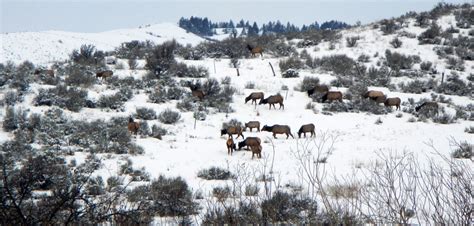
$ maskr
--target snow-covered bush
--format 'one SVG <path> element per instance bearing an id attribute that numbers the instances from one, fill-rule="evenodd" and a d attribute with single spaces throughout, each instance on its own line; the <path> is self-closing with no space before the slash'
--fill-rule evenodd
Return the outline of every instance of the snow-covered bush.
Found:
<path id="1" fill-rule="evenodd" d="M 73 111 L 77 112 L 82 109 L 82 107 L 86 106 L 87 95 L 87 91 L 74 87 L 67 87 L 62 85 L 58 85 L 57 87 L 50 89 L 44 90 L 46 89 L 40 89 L 39 94 L 35 97 L 34 101 L 36 105 L 58 106 L 58 107 L 67 109 Z"/>
<path id="2" fill-rule="evenodd" d="M 469 126 L 471 127 L 466 127 L 464 131 L 464 132 L 472 134 L 474 134 L 474 126 Z"/>
<path id="3" fill-rule="evenodd" d="M 142 120 L 141 122 L 140 120 L 140 126 L 138 130 L 138 134 L 143 137 L 148 137 L 151 133 L 150 128 L 147 121 L 146 120 Z"/>
<path id="4" fill-rule="evenodd" d="M 105 55 L 103 51 L 98 50 L 97 51 L 95 46 L 90 44 L 88 45 L 82 45 L 79 50 L 75 49 L 70 56 L 71 61 L 77 64 L 85 65 L 90 66 L 103 66 L 104 60 Z"/>
<path id="5" fill-rule="evenodd" d="M 357 41 L 361 38 L 358 36 L 354 36 L 352 37 L 346 37 L 346 46 L 350 48 L 355 47 L 357 45 Z"/>
<path id="6" fill-rule="evenodd" d="M 437 92 L 446 94 L 451 95 L 467 96 L 472 95 L 474 87 L 473 88 L 472 84 L 468 85 L 462 80 L 460 79 L 458 75 L 449 75 L 451 76 L 447 76 L 446 81 L 438 86 L 436 89 Z"/>
<path id="7" fill-rule="evenodd" d="M 146 68 L 151 71 L 155 73 L 155 75 L 159 76 L 168 71 L 171 67 L 177 63 L 174 56 L 174 52 L 177 48 L 177 44 L 175 40 L 167 41 L 161 44 L 154 47 L 150 53 L 146 57 Z"/>
<path id="8" fill-rule="evenodd" d="M 168 75 L 174 77 L 180 77 L 199 78 L 204 78 L 209 76 L 209 73 L 207 69 L 201 66 L 188 66 L 184 63 L 176 63 L 171 66 L 168 71 L 164 72 Z"/>
<path id="9" fill-rule="evenodd" d="M 447 113 L 443 112 L 433 116 L 432 118 L 433 122 L 443 124 L 448 124 L 455 123 L 456 121 L 456 119 L 451 115 Z"/>
<path id="10" fill-rule="evenodd" d="M 169 100 L 178 100 L 182 99 L 185 93 L 185 90 L 177 86 L 170 86 L 166 91 L 166 98 Z"/>
<path id="11" fill-rule="evenodd" d="M 92 86 L 96 81 L 96 76 L 89 72 L 90 71 L 86 69 L 86 67 L 79 65 L 71 65 L 66 68 L 66 79 L 65 81 L 68 86 L 79 86 L 87 88 L 88 87 Z"/>
<path id="12" fill-rule="evenodd" d="M 293 69 L 289 69 L 287 70 L 282 73 L 282 77 L 285 78 L 294 78 L 299 77 L 299 72 L 297 70 Z"/>
<path id="13" fill-rule="evenodd" d="M 167 134 L 167 130 L 166 129 L 162 127 L 157 125 L 153 125 L 151 131 L 152 129 L 151 136 L 153 137 L 161 140 L 163 136 Z"/>
<path id="14" fill-rule="evenodd" d="M 23 101 L 23 96 L 21 96 L 15 91 L 10 91 L 6 92 L 3 100 L 0 100 L 1 101 L 1 105 L 14 106 L 15 104 Z"/>
<path id="15" fill-rule="evenodd" d="M 25 112 L 21 110 L 17 110 L 13 107 L 7 107 L 6 109 L 6 113 L 3 119 L 3 125 L 2 123 L 3 129 L 4 131 L 9 132 L 13 131 L 17 129 L 26 127 L 27 118 L 26 117 L 26 112 Z"/>
<path id="16" fill-rule="evenodd" d="M 229 171 L 220 167 L 216 167 L 214 166 L 207 169 L 203 169 L 198 172 L 197 176 L 200 178 L 207 180 L 228 180 L 234 178 L 235 176 Z"/>
<path id="17" fill-rule="evenodd" d="M 427 44 L 440 44 L 441 40 L 440 36 L 441 34 L 441 27 L 434 21 L 433 21 L 430 27 L 431 28 L 429 28 L 418 36 L 419 43 L 420 45 Z"/>
<path id="18" fill-rule="evenodd" d="M 458 10 L 454 12 L 455 16 L 457 23 L 456 22 L 457 27 L 461 28 L 466 29 L 470 28 L 474 23 L 474 18 L 473 20 L 474 14 L 474 10 L 471 9 L 472 5 L 470 4 L 466 4 L 466 7 L 461 10 Z"/>
<path id="19" fill-rule="evenodd" d="M 261 206 L 262 218 L 267 221 L 272 222 L 299 222 L 303 219 L 301 213 L 308 211 L 309 212 L 316 211 L 317 205 L 315 201 L 308 198 L 302 197 L 294 193 L 289 193 L 282 191 L 278 191 L 273 194 L 271 198 L 262 201 Z"/>
<path id="20" fill-rule="evenodd" d="M 178 122 L 181 117 L 180 113 L 176 111 L 174 111 L 170 109 L 165 109 L 165 110 L 161 112 L 158 116 L 159 121 L 166 124 L 173 124 L 177 122 Z"/>
<path id="21" fill-rule="evenodd" d="M 151 41 L 144 41 L 132 40 L 134 41 L 126 42 L 122 43 L 115 51 L 117 55 L 117 57 L 127 59 L 143 59 L 148 51 L 150 51 L 153 47 L 153 45 Z"/>
<path id="22" fill-rule="evenodd" d="M 426 62 L 422 62 L 420 65 L 420 69 L 424 71 L 430 71 L 430 70 L 432 66 L 432 62 L 428 61 L 424 61 Z"/>
<path id="23" fill-rule="evenodd" d="M 391 51 L 387 49 L 385 53 L 386 63 L 390 68 L 394 70 L 407 69 L 411 69 L 413 64 L 414 64 L 414 60 L 412 56 L 406 56 L 406 55 L 395 52 L 392 53 Z"/>
<path id="24" fill-rule="evenodd" d="M 322 109 L 323 111 L 336 112 L 349 112 L 350 108 L 350 106 L 343 102 L 335 101 L 328 104 L 325 104 Z"/>
<path id="25" fill-rule="evenodd" d="M 297 86 L 299 90 L 300 91 L 304 92 L 313 88 L 317 85 L 319 85 L 320 81 L 318 77 L 312 77 L 306 76 L 302 79 L 304 80 Z"/>
<path id="26" fill-rule="evenodd" d="M 160 175 L 158 179 L 154 180 L 150 184 L 138 186 L 128 192 L 128 201 L 135 204 L 142 203 L 143 206 L 148 206 L 152 210 L 153 215 L 157 215 L 161 217 L 184 217 L 190 215 L 196 214 L 199 209 L 199 205 L 193 200 L 191 191 L 185 180 L 180 177 L 172 178 L 168 178 L 162 175 Z"/>
<path id="27" fill-rule="evenodd" d="M 119 110 L 119 111 L 123 110 L 124 104 L 123 99 L 122 101 L 123 97 L 121 94 L 117 93 L 118 94 L 110 95 L 101 95 L 98 101 L 97 106 L 101 108 L 109 108 L 115 110 Z"/>
<path id="28" fill-rule="evenodd" d="M 380 25 L 381 23 L 380 29 L 383 33 L 385 35 L 393 34 L 396 30 L 400 29 L 400 27 L 396 22 L 394 19 L 385 19 L 380 22 Z"/>
<path id="29" fill-rule="evenodd" d="M 153 109 L 144 107 L 141 107 L 136 109 L 136 118 L 146 120 L 153 120 L 157 118 L 156 113 Z"/>
<path id="30" fill-rule="evenodd" d="M 365 63 L 369 63 L 370 61 L 370 56 L 365 54 L 361 54 L 357 59 L 358 62 Z"/>
<path id="31" fill-rule="evenodd" d="M 344 54 L 338 54 L 340 55 L 335 55 L 327 56 L 320 58 L 315 58 L 314 63 L 322 69 L 327 71 L 331 71 L 338 75 L 346 75 L 355 74 L 355 66 L 356 62 L 351 58 Z"/>
<path id="32" fill-rule="evenodd" d="M 390 44 L 395 48 L 400 48 L 402 46 L 403 42 L 397 37 L 396 37 L 390 41 Z"/>
<path id="33" fill-rule="evenodd" d="M 251 81 L 249 81 L 245 84 L 245 88 L 248 89 L 254 89 L 255 87 L 255 83 Z M 474 79 L 474 76 L 473 77 Z"/>
<path id="34" fill-rule="evenodd" d="M 176 108 L 182 111 L 195 111 L 193 110 L 197 109 L 198 103 L 196 103 L 194 99 L 190 96 L 183 99 L 176 104 Z"/>
<path id="35" fill-rule="evenodd" d="M 465 67 L 464 66 L 464 62 L 463 60 L 456 57 L 454 57 L 448 56 L 446 61 L 447 67 L 448 69 L 460 71 L 464 71 Z"/>
<path id="36" fill-rule="evenodd" d="M 451 156 L 454 158 L 460 158 L 471 159 L 473 156 L 473 150 L 474 145 L 471 144 L 465 141 L 460 143 L 459 143 L 457 148 L 451 153 Z"/>
<path id="37" fill-rule="evenodd" d="M 304 68 L 305 63 L 298 58 L 296 57 L 290 57 L 286 59 L 284 59 L 279 61 L 279 66 L 281 71 L 284 72 L 288 70 L 288 69 L 292 69 L 297 70 L 295 69 L 300 69 Z"/>
<path id="38" fill-rule="evenodd" d="M 385 66 L 383 66 L 378 69 L 375 67 L 370 67 L 367 72 L 363 78 L 363 80 L 367 85 L 374 86 L 390 87 L 391 86 L 390 81 L 391 83 L 391 75 L 390 70 Z"/>
<path id="39" fill-rule="evenodd" d="M 413 81 L 405 83 L 401 82 L 399 85 L 399 87 L 403 92 L 408 93 L 414 93 L 419 94 L 423 92 L 426 92 L 427 90 L 432 88 L 431 84 L 429 82 L 425 82 L 421 80 L 413 80 Z"/>
<path id="40" fill-rule="evenodd" d="M 222 129 L 225 129 L 229 127 L 239 127 L 243 128 L 243 126 L 244 124 L 240 121 L 236 119 L 231 119 L 230 121 L 226 122 L 225 121 L 222 125 Z"/>

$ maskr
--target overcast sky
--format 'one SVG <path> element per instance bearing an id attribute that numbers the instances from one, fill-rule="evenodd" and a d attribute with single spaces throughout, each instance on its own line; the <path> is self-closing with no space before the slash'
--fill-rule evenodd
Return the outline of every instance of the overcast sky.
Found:
<path id="1" fill-rule="evenodd" d="M 48 30 L 60 30 L 82 32 L 97 32 L 122 28 L 131 28 L 146 24 L 150 24 L 166 22 L 177 23 L 180 17 L 188 17 L 193 16 L 206 17 L 215 22 L 232 20 L 236 22 L 243 18 L 244 20 L 255 21 L 260 25 L 264 22 L 279 20 L 284 23 L 289 22 L 299 26 L 317 21 L 321 23 L 329 20 L 338 20 L 353 24 L 358 21 L 365 23 L 401 15 L 409 11 L 428 11 L 441 1 L 425 0 L 291 0 L 179 0 L 82 0 L 0 0 L 1 16 L 1 32 L 39 31 Z M 443 2 L 456 3 L 472 3 L 472 0 L 449 0 Z"/>

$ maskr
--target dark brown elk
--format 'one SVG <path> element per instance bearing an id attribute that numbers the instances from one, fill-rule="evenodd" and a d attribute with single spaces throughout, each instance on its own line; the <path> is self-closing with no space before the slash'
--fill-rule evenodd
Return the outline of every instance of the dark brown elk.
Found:
<path id="1" fill-rule="evenodd" d="M 198 85 L 194 85 L 190 83 L 188 85 L 191 91 L 191 93 L 193 97 L 196 97 L 200 100 L 198 101 L 202 101 L 205 95 L 203 91 L 200 89 Z"/>
<path id="2" fill-rule="evenodd" d="M 275 104 L 277 103 L 281 106 L 280 107 L 279 109 L 283 108 L 284 110 L 283 97 L 279 94 L 275 95 L 273 95 L 267 98 L 263 99 L 260 100 L 259 105 L 264 104 L 269 104 L 269 108 L 270 110 L 272 105 L 276 110 Z"/>
<path id="3" fill-rule="evenodd" d="M 438 114 L 438 107 L 439 107 L 437 102 L 431 101 L 427 101 L 429 102 L 424 102 L 424 103 L 416 107 L 415 108 L 416 112 L 420 112 L 419 111 L 426 113 L 431 112 L 433 111 L 436 114 Z"/>
<path id="4" fill-rule="evenodd" d="M 226 145 L 228 150 L 228 154 L 231 155 L 232 155 L 233 151 L 236 151 L 236 146 L 231 136 L 230 135 L 226 142 Z"/>
<path id="5" fill-rule="evenodd" d="M 384 103 L 385 106 L 387 107 L 396 106 L 396 110 L 399 110 L 400 109 L 401 99 L 397 97 L 393 97 L 395 98 L 387 98 Z"/>
<path id="6" fill-rule="evenodd" d="M 138 122 L 134 122 L 133 118 L 131 116 L 129 119 L 128 126 L 127 125 L 129 132 L 133 135 L 134 133 L 136 136 L 140 127 L 139 123 Z"/>
<path id="7" fill-rule="evenodd" d="M 232 134 L 237 134 L 237 139 L 240 136 L 242 136 L 243 139 L 244 137 L 243 133 L 242 135 L 243 129 L 243 128 L 236 126 L 238 127 L 231 126 L 227 128 L 221 130 L 221 136 L 227 134 L 230 136 L 232 136 Z"/>
<path id="8" fill-rule="evenodd" d="M 46 69 L 36 69 L 34 72 L 35 75 L 47 75 L 51 77 L 54 77 L 55 75 L 54 70 Z"/>
<path id="9" fill-rule="evenodd" d="M 243 141 L 238 143 L 238 150 L 240 150 L 244 147 L 247 146 L 247 149 L 252 146 L 257 146 L 261 144 L 261 139 L 257 137 L 248 137 Z"/>
<path id="10" fill-rule="evenodd" d="M 262 127 L 262 131 L 266 131 L 274 133 L 273 134 L 273 136 L 276 140 L 276 134 L 286 134 L 288 139 L 290 135 L 293 139 L 295 137 L 292 135 L 290 127 L 286 125 L 279 125 L 275 124 L 277 125 L 269 126 L 266 125 Z"/>
<path id="11" fill-rule="evenodd" d="M 321 101 L 322 99 L 322 103 L 326 102 L 328 99 L 331 102 L 337 100 L 341 102 L 342 102 L 342 98 L 343 96 L 341 92 L 339 91 L 330 91 L 328 92 L 322 96 Z"/>
<path id="12" fill-rule="evenodd" d="M 204 97 L 205 96 L 203 91 L 201 90 L 192 90 L 192 96 L 194 97 L 196 97 L 200 100 L 198 101 L 202 101 Z"/>
<path id="13" fill-rule="evenodd" d="M 255 128 L 259 131 L 257 132 L 260 132 L 260 122 L 258 121 L 250 121 L 246 123 L 245 124 L 244 130 L 245 132 L 247 128 L 250 128 L 250 132 L 252 132 L 252 129 Z"/>
<path id="14" fill-rule="evenodd" d="M 312 124 L 308 124 L 302 125 L 298 132 L 298 137 L 301 138 L 301 134 L 305 133 L 304 134 L 305 139 L 306 137 L 306 133 L 309 132 L 311 133 L 311 137 L 315 136 L 315 125 L 311 123 Z"/>
<path id="15" fill-rule="evenodd" d="M 111 77 L 113 75 L 113 71 L 109 70 L 104 70 L 106 71 L 101 71 L 96 73 L 96 78 L 102 78 L 102 80 L 106 80 L 106 78 Z"/>
<path id="16" fill-rule="evenodd" d="M 252 152 L 252 160 L 254 157 L 254 155 L 257 155 L 257 158 L 261 158 L 262 146 L 260 145 L 252 145 L 254 146 L 250 146 L 250 148 Z"/>
<path id="17" fill-rule="evenodd" d="M 252 100 L 252 103 L 256 103 L 254 104 L 257 105 L 257 100 L 260 99 L 260 100 L 264 98 L 264 93 L 262 92 L 252 92 L 249 96 L 245 98 L 245 103 L 246 103 L 250 100 Z"/>
<path id="18" fill-rule="evenodd" d="M 362 95 L 362 97 L 367 98 L 369 98 L 377 102 L 378 103 L 384 103 L 386 98 L 385 97 L 384 93 L 380 91 L 376 91 L 373 90 L 369 91 L 368 91 Z"/>
<path id="19" fill-rule="evenodd" d="M 253 58 L 254 57 L 255 57 L 256 54 L 260 54 L 262 58 L 263 56 L 263 48 L 258 46 L 256 47 L 252 47 L 248 44 L 247 43 L 247 47 L 250 52 L 251 52 Z"/>
<path id="20" fill-rule="evenodd" d="M 308 96 L 310 96 L 314 94 L 316 92 L 321 93 L 325 93 L 329 91 L 329 87 L 326 85 L 316 85 L 316 86 L 308 90 L 307 91 Z"/>

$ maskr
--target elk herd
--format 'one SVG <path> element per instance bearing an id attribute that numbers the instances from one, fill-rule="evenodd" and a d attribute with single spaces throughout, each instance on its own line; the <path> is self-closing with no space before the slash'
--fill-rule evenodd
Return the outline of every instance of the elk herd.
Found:
<path id="1" fill-rule="evenodd" d="M 261 139 L 257 137 L 244 137 L 243 132 L 250 128 L 250 133 L 255 129 L 259 132 L 263 131 L 272 133 L 272 136 L 276 139 L 278 134 L 285 135 L 287 140 L 290 136 L 294 139 L 290 126 L 277 124 L 271 125 L 264 125 L 262 128 L 259 121 L 250 121 L 245 123 L 243 127 L 237 126 L 230 126 L 221 130 L 221 136 L 228 135 L 226 143 L 229 155 L 232 155 L 233 151 L 240 150 L 245 147 L 252 152 L 252 160 L 255 155 L 260 159 L 262 150 Z M 257 99 L 259 105 L 265 104 L 269 104 L 269 111 L 272 107 L 276 110 L 275 104 L 280 104 L 280 109 L 284 109 L 283 98 L 280 94 L 272 95 L 266 98 L 263 92 L 251 92 L 245 99 L 245 103 L 248 103 L 251 99 L 251 104 L 257 105 Z M 394 107 L 398 110 L 400 110 L 401 99 L 398 97 L 387 97 L 382 91 L 370 90 L 361 95 L 362 98 L 367 98 L 374 101 L 378 104 L 382 103 L 387 107 Z M 342 102 L 344 96 L 342 92 L 338 91 L 330 91 L 328 86 L 324 85 L 317 85 L 306 91 L 309 97 L 316 93 L 321 93 L 321 103 L 337 101 Z M 312 123 L 302 125 L 298 131 L 298 138 L 302 138 L 302 134 L 306 139 L 306 134 L 310 132 L 310 137 L 316 136 L 315 131 L 315 125 Z M 438 107 L 438 102 L 426 102 L 414 108 L 416 112 L 423 111 L 432 111 L 437 113 Z M 236 139 L 242 136 L 243 141 L 239 142 L 237 146 L 236 146 L 232 135 L 237 135 Z"/>

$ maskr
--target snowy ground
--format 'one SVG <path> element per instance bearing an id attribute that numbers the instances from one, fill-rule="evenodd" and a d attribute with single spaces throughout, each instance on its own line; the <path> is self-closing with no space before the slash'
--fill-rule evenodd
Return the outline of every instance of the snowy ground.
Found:
<path id="1" fill-rule="evenodd" d="M 320 142 L 323 134 L 337 136 L 334 152 L 327 158 L 327 166 L 334 175 L 343 175 L 350 174 L 354 168 L 368 165 L 376 159 L 378 152 L 412 152 L 419 158 L 420 164 L 426 163 L 429 158 L 440 159 L 426 143 L 433 142 L 434 146 L 445 156 L 449 156 L 452 150 L 449 140 L 452 136 L 459 141 L 473 141 L 473 135 L 464 132 L 465 127 L 474 126 L 473 121 L 459 121 L 453 124 L 443 125 L 430 122 L 407 122 L 412 115 L 398 111 L 385 115 L 374 115 L 363 113 L 335 113 L 331 115 L 321 114 L 323 104 L 315 103 L 317 112 L 304 108 L 311 100 L 306 93 L 293 90 L 307 76 L 317 77 L 324 83 L 328 83 L 334 78 L 331 74 L 309 71 L 302 71 L 299 78 L 282 78 L 278 66 L 278 58 L 265 58 L 241 59 L 240 77 L 236 77 L 236 70 L 230 67 L 228 59 L 215 60 L 207 59 L 200 61 L 183 61 L 190 65 L 199 65 L 209 68 L 210 77 L 221 79 L 227 76 L 233 78 L 231 83 L 238 91 L 231 106 L 236 111 L 228 114 L 222 113 L 208 115 L 205 121 L 198 121 L 195 130 L 192 113 L 181 113 L 182 119 L 174 125 L 162 125 L 156 120 L 149 121 L 149 126 L 156 124 L 166 127 L 171 134 L 164 136 L 162 140 L 138 137 L 135 141 L 146 150 L 143 155 L 129 156 L 135 168 L 142 167 L 154 178 L 162 174 L 169 176 L 181 176 L 189 183 L 193 190 L 201 190 L 206 194 L 212 187 L 222 182 L 208 181 L 196 177 L 198 171 L 215 165 L 232 170 L 244 165 L 259 171 L 267 163 L 273 159 L 274 174 L 278 176 L 284 184 L 298 182 L 298 165 L 293 153 L 302 143 L 313 140 Z M 123 42 L 135 39 L 161 41 L 174 37 L 179 42 L 197 44 L 201 39 L 189 33 L 175 33 L 165 36 L 166 32 L 160 33 L 161 38 L 148 34 L 156 29 L 168 29 L 167 25 L 157 25 L 136 30 L 143 36 L 129 35 L 129 30 L 120 30 L 95 34 L 76 34 L 61 32 L 44 32 L 43 36 L 35 33 L 24 33 L 2 34 L 3 44 L 0 62 L 7 60 L 20 61 L 26 59 L 40 63 L 62 59 L 81 44 L 91 43 L 104 50 L 109 50 Z M 261 125 L 285 124 L 290 126 L 295 138 L 288 139 L 280 135 L 274 140 L 269 132 L 244 132 L 245 136 L 257 136 L 263 140 L 263 158 L 251 160 L 251 152 L 239 151 L 229 157 L 225 143 L 227 136 L 220 136 L 221 124 L 235 118 L 243 122 L 254 120 L 260 121 Z M 382 56 L 386 48 L 392 48 L 388 42 L 395 36 L 382 36 L 380 32 L 364 27 L 344 32 L 343 36 L 361 35 L 362 39 L 356 48 L 347 48 L 343 42 L 339 43 L 335 50 L 327 50 L 328 43 L 321 43 L 317 48 L 313 47 L 306 49 L 314 56 L 322 56 L 337 53 L 344 53 L 356 59 L 362 53 L 372 56 L 377 52 Z M 134 113 L 137 107 L 145 107 L 152 108 L 158 113 L 169 107 L 175 108 L 176 102 L 161 104 L 148 103 L 146 94 L 139 94 L 127 103 L 125 112 L 106 112 L 99 109 L 84 109 L 77 113 L 70 113 L 71 117 L 84 120 L 107 119 L 113 116 L 128 116 Z M 417 45 L 417 39 L 402 39 L 404 46 L 397 51 L 407 54 L 419 54 L 423 61 L 430 60 L 440 69 L 444 69 L 444 62 L 438 59 L 430 45 L 422 46 Z M 268 109 L 267 105 L 254 106 L 249 103 L 244 104 L 244 97 L 255 91 L 263 91 L 266 96 L 281 93 L 284 98 L 285 110 Z M 110 159 L 103 155 L 105 165 L 99 172 L 106 178 L 117 174 L 119 166 L 124 162 L 124 156 L 112 155 Z M 414 94 L 391 92 L 384 87 L 371 87 L 384 91 L 388 97 L 400 97 L 404 103 L 409 98 L 430 98 L 430 93 Z M 316 126 L 316 138 L 296 139 L 299 126 L 313 122 Z M 116 70 L 114 76 L 140 78 L 146 71 Z M 472 97 L 448 96 L 456 105 L 474 104 Z M 31 97 L 26 99 L 22 106 L 34 112 L 46 111 L 46 107 L 33 107 Z M 90 92 L 90 96 L 98 96 L 105 91 L 103 85 L 96 85 Z M 40 48 L 19 47 L 35 38 Z M 472 72 L 473 62 L 466 62 L 466 71 L 464 76 Z M 11 138 L 11 134 L 0 132 L 0 140 Z M 273 76 L 269 65 L 269 61 L 275 67 L 277 76 Z M 249 82 L 255 83 L 255 89 L 246 89 L 245 85 Z M 79 160 L 84 159 L 84 153 L 77 153 L 75 157 Z M 408 27 L 409 32 L 417 33 L 416 28 Z M 372 58 L 368 65 L 375 65 L 376 59 Z M 282 90 L 283 85 L 289 87 L 288 91 Z M 383 123 L 374 124 L 380 118 Z M 39 87 L 33 86 L 35 93 Z M 446 23 L 450 23 L 449 18 L 445 19 Z M 4 116 L 4 108 L 0 115 Z M 403 117 L 395 117 L 400 113 Z M 272 152 L 272 142 L 275 148 Z"/>

